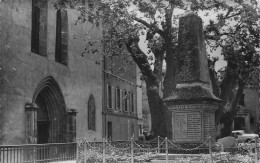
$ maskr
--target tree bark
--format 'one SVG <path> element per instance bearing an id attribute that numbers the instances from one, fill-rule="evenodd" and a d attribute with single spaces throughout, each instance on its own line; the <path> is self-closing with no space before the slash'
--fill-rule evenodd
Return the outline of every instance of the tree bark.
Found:
<path id="1" fill-rule="evenodd" d="M 130 52 L 133 59 L 141 71 L 145 81 L 146 85 L 148 101 L 149 106 L 151 115 L 152 131 L 153 131 L 155 136 L 168 137 L 171 135 L 170 129 L 171 129 L 170 123 L 170 119 L 168 115 L 170 115 L 167 108 L 164 105 L 163 99 L 160 97 L 159 90 L 159 82 L 157 77 L 152 70 L 148 62 L 148 60 L 146 54 L 142 51 L 138 45 L 139 39 L 139 37 L 132 36 L 129 40 L 129 41 L 126 45 L 127 48 L 129 52 Z"/>
<path id="2" fill-rule="evenodd" d="M 239 83 L 238 88 L 232 101 L 230 110 L 223 113 L 220 120 L 221 123 L 225 125 L 224 126 L 221 130 L 221 137 L 223 137 L 230 136 L 232 132 L 232 125 L 234 118 L 235 117 L 238 110 L 238 106 L 240 98 L 242 97 L 244 88 L 244 84 Z"/>
<path id="3" fill-rule="evenodd" d="M 166 26 L 163 37 L 165 41 L 166 57 L 165 55 L 166 69 L 166 74 L 165 74 L 163 86 L 164 86 L 163 93 L 163 98 L 165 98 L 171 95 L 172 91 L 175 89 L 176 85 L 175 74 L 176 74 L 175 70 L 174 55 L 174 46 L 172 32 L 172 22 L 173 6 L 169 9 L 167 9 L 165 10 Z"/>
<path id="4" fill-rule="evenodd" d="M 169 112 L 168 110 L 164 105 L 163 99 L 160 97 L 159 92 L 159 86 L 152 85 L 148 78 L 146 81 L 146 85 L 148 101 L 149 106 L 151 115 L 152 131 L 154 132 L 155 136 L 168 137 L 172 136 L 171 135 L 171 131 L 170 133 L 171 128 L 170 124 L 170 120 L 168 115 L 172 115 L 167 113 Z"/>
<path id="5" fill-rule="evenodd" d="M 217 125 L 220 121 L 220 118 L 223 116 L 225 108 L 224 107 L 229 101 L 231 102 L 234 96 L 233 92 L 232 91 L 236 85 L 237 77 L 230 72 L 228 71 L 227 70 L 225 76 L 220 85 L 220 90 L 221 88 L 220 94 L 220 98 L 222 101 L 221 105 L 220 105 L 218 110 L 216 112 L 216 123 Z"/>

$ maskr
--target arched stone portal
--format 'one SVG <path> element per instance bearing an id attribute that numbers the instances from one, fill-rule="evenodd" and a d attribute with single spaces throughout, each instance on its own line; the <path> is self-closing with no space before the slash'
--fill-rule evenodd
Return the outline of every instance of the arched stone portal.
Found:
<path id="1" fill-rule="evenodd" d="M 66 142 L 66 134 L 67 136 L 66 127 L 67 126 L 66 121 L 67 117 L 66 112 L 66 108 L 64 98 L 60 88 L 58 84 L 54 79 L 53 77 L 46 77 L 39 83 L 37 88 L 36 89 L 33 99 L 33 103 L 36 103 L 38 107 L 37 112 L 37 121 L 36 125 L 37 131 L 37 142 L 38 144 L 49 143 L 59 143 Z"/>

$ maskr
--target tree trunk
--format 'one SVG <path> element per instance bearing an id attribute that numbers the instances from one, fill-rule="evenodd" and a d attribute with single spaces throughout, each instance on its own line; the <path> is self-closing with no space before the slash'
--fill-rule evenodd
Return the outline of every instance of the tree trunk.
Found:
<path id="1" fill-rule="evenodd" d="M 237 79 L 231 72 L 227 71 L 225 77 L 222 81 L 220 87 L 221 91 L 220 92 L 220 98 L 222 101 L 221 105 L 220 105 L 218 110 L 216 112 L 216 123 L 217 125 L 220 121 L 220 120 L 224 113 L 225 107 L 224 107 L 227 103 L 233 99 L 234 95 L 232 91 L 234 88 L 236 84 Z"/>
<path id="2" fill-rule="evenodd" d="M 139 36 L 132 36 L 129 40 L 129 41 L 126 45 L 126 46 L 128 50 L 131 54 L 133 58 L 133 59 L 141 71 L 145 81 L 146 85 L 148 101 L 151 116 L 152 132 L 153 130 L 155 136 L 168 137 L 172 136 L 171 135 L 171 115 L 168 110 L 164 105 L 163 99 L 164 98 L 160 97 L 159 90 L 160 92 L 158 77 L 152 70 L 149 64 L 147 57 L 145 53 L 143 53 L 138 44 L 139 40 Z M 167 79 L 171 85 L 173 82 L 173 80 L 169 80 Z"/>
<path id="3" fill-rule="evenodd" d="M 233 120 L 232 116 L 229 112 L 223 115 L 225 117 L 223 117 L 225 120 L 223 122 L 224 127 L 221 129 L 221 137 L 223 137 L 230 136 L 232 131 L 232 126 Z"/>
<path id="4" fill-rule="evenodd" d="M 164 106 L 163 99 L 160 97 L 159 92 L 159 86 L 151 85 L 150 82 L 146 81 L 146 85 L 148 101 L 149 106 L 151 115 L 152 131 L 153 131 L 155 136 L 167 137 L 171 137 L 171 118 L 169 112 L 169 110 Z"/>
<path id="5" fill-rule="evenodd" d="M 238 110 L 238 106 L 240 98 L 242 97 L 244 88 L 244 84 L 239 84 L 238 89 L 232 101 L 230 110 L 224 113 L 223 114 L 220 120 L 221 123 L 225 125 L 224 126 L 221 130 L 221 137 L 223 137 L 230 136 L 232 132 L 232 125 L 234 118 L 235 117 Z"/>

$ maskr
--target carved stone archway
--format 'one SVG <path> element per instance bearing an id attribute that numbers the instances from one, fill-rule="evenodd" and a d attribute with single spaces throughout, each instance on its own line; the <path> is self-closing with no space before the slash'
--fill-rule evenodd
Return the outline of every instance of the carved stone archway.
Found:
<path id="1" fill-rule="evenodd" d="M 64 98 L 60 88 L 58 84 L 54 79 L 53 77 L 46 77 L 39 83 L 36 89 L 32 102 L 38 106 L 36 119 L 35 119 L 37 138 L 37 142 L 38 144 L 47 143 L 59 143 L 66 142 L 67 140 L 67 119 L 66 108 Z"/>

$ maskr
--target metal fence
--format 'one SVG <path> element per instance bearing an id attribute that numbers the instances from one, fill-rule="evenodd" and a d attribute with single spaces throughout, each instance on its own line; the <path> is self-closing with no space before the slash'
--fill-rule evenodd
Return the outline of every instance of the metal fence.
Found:
<path id="1" fill-rule="evenodd" d="M 163 160 L 167 163 L 171 160 L 178 162 L 205 162 L 210 163 L 221 162 L 257 162 L 259 158 L 259 146 L 257 143 L 245 144 L 240 144 L 233 147 L 225 147 L 215 143 L 210 137 L 204 142 L 200 144 L 195 144 L 192 146 L 180 146 L 180 144 L 176 144 L 166 138 L 165 139 L 158 137 L 151 141 L 135 141 L 132 139 L 128 141 L 108 141 L 104 139 L 102 142 L 89 142 L 84 139 L 78 140 L 77 145 L 77 163 L 87 163 L 91 162 L 106 163 L 115 163 L 119 162 L 130 163 L 141 163 L 148 162 L 152 160 Z"/>
<path id="2" fill-rule="evenodd" d="M 76 143 L 55 143 L 50 144 L 44 144 L 16 145 L 0 146 L 0 163 L 41 163 L 58 161 L 75 160 L 76 158 Z"/>
<path id="3" fill-rule="evenodd" d="M 167 163 L 171 160 L 173 160 L 177 163 L 182 162 L 205 162 L 210 163 L 222 161 L 227 162 L 257 162 L 259 159 L 259 145 L 256 140 L 255 143 L 239 144 L 234 147 L 230 147 L 218 146 L 209 138 L 201 144 L 193 144 L 193 146 L 180 146 L 180 144 L 176 144 L 170 140 L 159 137 L 149 141 L 135 141 L 133 139 L 126 141 L 106 141 L 108 140 L 89 142 L 85 139 L 78 140 L 77 143 L 42 144 L 28 145 L 20 145 L 0 146 L 0 163 L 39 163 L 75 160 L 79 163 L 91 163 L 95 162 L 104 163 L 141 163 L 148 162 L 151 160 L 163 160 Z"/>

